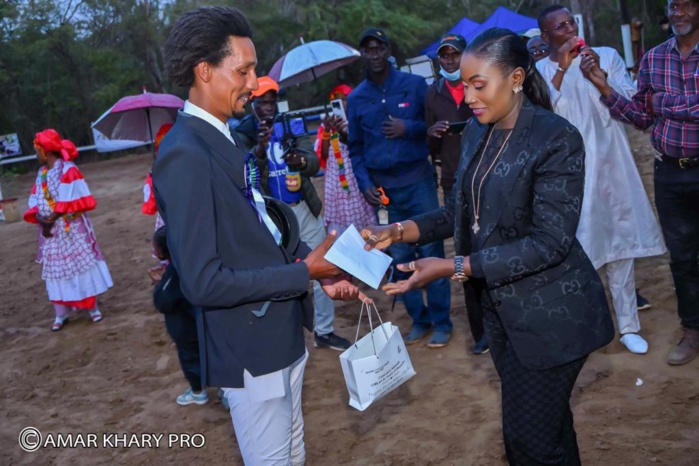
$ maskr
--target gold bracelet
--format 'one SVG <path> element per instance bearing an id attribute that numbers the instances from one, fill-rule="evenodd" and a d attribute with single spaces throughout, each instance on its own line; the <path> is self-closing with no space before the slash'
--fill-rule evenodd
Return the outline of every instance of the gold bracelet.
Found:
<path id="1" fill-rule="evenodd" d="M 404 228 L 400 222 L 395 222 L 394 224 L 397 228 L 400 235 L 398 241 L 402 241 L 403 239 L 404 232 Z"/>

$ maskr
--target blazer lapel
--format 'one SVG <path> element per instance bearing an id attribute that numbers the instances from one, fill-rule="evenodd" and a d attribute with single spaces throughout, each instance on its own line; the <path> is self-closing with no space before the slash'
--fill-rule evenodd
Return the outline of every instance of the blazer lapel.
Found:
<path id="1" fill-rule="evenodd" d="M 490 174 L 482 193 L 483 198 L 493 199 L 495 205 L 506 200 L 509 196 L 519 175 L 531 156 L 533 150 L 529 142 L 532 121 L 534 116 L 534 105 L 524 96 L 524 102 L 512 133 L 500 158 Z M 502 210 L 497 208 L 488 210 L 480 209 L 480 224 L 485 230 L 481 235 L 477 235 L 478 239 L 478 248 L 480 249 L 495 230 L 501 215 Z"/>
<path id="2" fill-rule="evenodd" d="M 212 158 L 217 167 L 229 176 L 234 183 L 243 191 L 245 187 L 245 173 L 244 169 L 245 161 L 245 154 L 239 142 L 233 143 L 217 129 L 207 122 L 199 118 L 183 114 L 187 118 L 187 122 L 195 128 L 198 133 L 202 135 L 203 142 L 208 145 L 213 156 Z"/>
<path id="3" fill-rule="evenodd" d="M 488 127 L 489 126 L 478 123 L 474 117 L 471 123 L 462 136 L 462 146 L 461 155 L 456 180 L 454 187 L 456 193 L 455 206 L 455 230 L 454 235 L 456 255 L 466 255 L 470 252 L 469 230 L 466 234 L 462 234 L 468 221 L 464 214 L 467 201 L 466 192 L 462 189 L 464 180 L 465 173 L 467 169 L 484 142 Z"/>

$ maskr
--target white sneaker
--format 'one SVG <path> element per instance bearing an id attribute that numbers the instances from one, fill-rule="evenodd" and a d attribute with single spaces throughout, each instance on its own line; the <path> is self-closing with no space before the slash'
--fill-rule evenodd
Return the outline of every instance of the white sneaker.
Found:
<path id="1" fill-rule="evenodd" d="M 648 349 L 648 343 L 640 335 L 633 333 L 629 333 L 624 335 L 620 338 L 620 342 L 631 352 L 637 354 L 643 354 L 647 353 Z"/>

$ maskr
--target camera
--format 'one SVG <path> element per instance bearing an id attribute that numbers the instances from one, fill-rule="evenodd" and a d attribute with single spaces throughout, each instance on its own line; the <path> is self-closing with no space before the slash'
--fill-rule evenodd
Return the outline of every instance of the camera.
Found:
<path id="1" fill-rule="evenodd" d="M 297 139 L 307 135 L 307 115 L 302 112 L 289 112 L 277 114 L 272 125 L 274 138 L 279 140 L 284 151 L 282 156 L 286 158 L 293 154 L 302 155 L 308 151 L 297 147 Z"/>

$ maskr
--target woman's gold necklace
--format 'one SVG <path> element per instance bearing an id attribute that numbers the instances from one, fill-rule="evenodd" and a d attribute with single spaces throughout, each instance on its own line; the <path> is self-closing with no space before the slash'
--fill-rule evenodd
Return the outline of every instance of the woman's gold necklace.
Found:
<path id="1" fill-rule="evenodd" d="M 472 180 L 471 193 L 475 219 L 471 228 L 476 235 L 480 231 L 479 220 L 479 214 L 481 191 L 484 181 L 499 158 L 514 130 L 510 130 L 510 131 L 490 165 L 484 174 L 481 178 L 476 198 L 475 187 L 475 181 L 482 161 L 485 156 L 492 134 L 495 130 L 494 126 L 489 135 L 484 149 L 475 170 Z"/>

